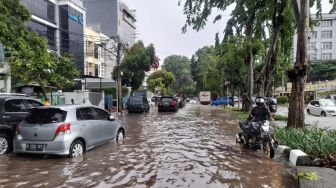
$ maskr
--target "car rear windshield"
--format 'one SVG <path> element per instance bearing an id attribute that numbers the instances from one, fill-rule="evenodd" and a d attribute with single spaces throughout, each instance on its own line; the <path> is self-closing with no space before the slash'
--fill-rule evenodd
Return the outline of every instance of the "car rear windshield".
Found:
<path id="1" fill-rule="evenodd" d="M 143 103 L 143 101 L 142 97 L 130 97 L 130 101 L 129 99 L 130 103 L 141 104 Z"/>
<path id="2" fill-rule="evenodd" d="M 170 102 L 174 99 L 172 98 L 161 98 L 161 101 L 164 102 Z"/>
<path id="3" fill-rule="evenodd" d="M 55 108 L 51 108 L 41 109 L 35 108 L 30 110 L 26 118 L 25 117 L 25 122 L 30 123 L 46 124 L 55 123 L 64 122 L 67 114 L 67 112 L 60 109 Z"/>

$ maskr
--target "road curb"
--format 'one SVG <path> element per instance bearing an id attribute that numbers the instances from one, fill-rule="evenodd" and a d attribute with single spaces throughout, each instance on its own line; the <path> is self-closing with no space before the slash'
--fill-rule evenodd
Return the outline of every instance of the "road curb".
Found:
<path id="1" fill-rule="evenodd" d="M 277 151 L 282 154 L 289 159 L 289 162 L 291 166 L 310 166 L 312 165 L 312 161 L 307 154 L 302 151 L 303 150 L 296 149 L 292 149 L 289 147 L 285 145 L 280 145 L 277 147 Z"/>

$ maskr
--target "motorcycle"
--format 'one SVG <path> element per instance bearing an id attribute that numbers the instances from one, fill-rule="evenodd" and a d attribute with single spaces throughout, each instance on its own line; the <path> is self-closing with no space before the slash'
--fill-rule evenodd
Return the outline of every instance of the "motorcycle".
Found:
<path id="1" fill-rule="evenodd" d="M 238 143 L 245 144 L 247 143 L 247 139 L 249 139 L 249 144 L 254 148 L 260 149 L 262 151 L 270 158 L 274 158 L 275 154 L 275 145 L 276 141 L 275 141 L 272 127 L 270 126 L 270 122 L 266 120 L 267 121 L 241 121 L 240 120 L 239 125 L 242 130 L 242 132 L 236 134 L 236 144 Z"/>

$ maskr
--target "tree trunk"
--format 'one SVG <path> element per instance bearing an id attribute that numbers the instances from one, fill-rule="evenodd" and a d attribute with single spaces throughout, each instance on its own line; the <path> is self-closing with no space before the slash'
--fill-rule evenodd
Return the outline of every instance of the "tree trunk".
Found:
<path id="1" fill-rule="evenodd" d="M 279 37 L 281 28 L 282 28 L 283 23 L 283 19 L 282 14 L 285 8 L 287 3 L 286 2 L 288 1 L 282 1 L 281 4 L 278 4 L 278 0 L 274 0 L 275 8 L 274 8 L 272 24 L 273 25 L 272 34 L 272 42 L 268 52 L 266 61 L 265 65 L 262 69 L 260 75 L 258 79 L 261 84 L 260 90 L 260 94 L 263 96 L 267 95 L 267 93 L 269 89 L 270 82 L 274 68 L 277 62 L 278 44 Z"/>
<path id="2" fill-rule="evenodd" d="M 251 45 L 253 41 L 252 42 L 253 30 L 253 26 L 255 19 L 255 13 L 254 11 L 250 11 L 249 14 L 249 19 L 246 26 L 246 35 L 248 42 L 250 45 L 250 47 L 247 54 L 245 59 L 245 63 L 248 67 L 247 78 L 247 95 L 244 99 L 244 110 L 248 112 L 251 111 L 252 107 L 252 100 L 254 81 L 253 68 L 254 56 Z"/>
<path id="3" fill-rule="evenodd" d="M 298 36 L 296 60 L 294 68 L 288 72 L 288 76 L 292 84 L 291 95 L 289 101 L 289 105 L 288 120 L 287 127 L 302 128 L 305 126 L 304 119 L 305 121 L 304 106 L 304 92 L 308 66 L 308 51 L 307 45 L 308 41 L 309 19 L 309 0 L 300 0 L 300 6 L 298 6 L 298 2 L 296 0 L 292 0 L 292 2 L 296 18 L 296 22 L 298 25 L 298 30 L 297 32 Z"/>
<path id="4" fill-rule="evenodd" d="M 247 95 L 245 99 L 245 106 L 244 110 L 248 112 L 251 111 L 252 107 L 252 102 L 253 88 L 254 84 L 253 71 L 253 63 L 254 59 L 253 58 L 252 49 L 249 50 L 248 61 L 248 67 L 247 84 Z"/>

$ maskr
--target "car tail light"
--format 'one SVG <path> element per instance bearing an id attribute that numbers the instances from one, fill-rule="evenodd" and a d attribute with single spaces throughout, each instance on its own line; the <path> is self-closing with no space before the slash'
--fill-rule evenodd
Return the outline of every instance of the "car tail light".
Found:
<path id="1" fill-rule="evenodd" d="M 172 101 L 172 106 L 176 106 L 176 101 Z"/>
<path id="2" fill-rule="evenodd" d="M 17 135 L 20 135 L 21 134 L 19 124 L 17 124 L 16 127 L 16 131 Z"/>
<path id="3" fill-rule="evenodd" d="M 55 133 L 55 136 L 58 136 L 60 134 L 69 134 L 71 133 L 70 129 L 71 125 L 70 123 L 65 123 L 60 125 L 59 125 Z"/>

